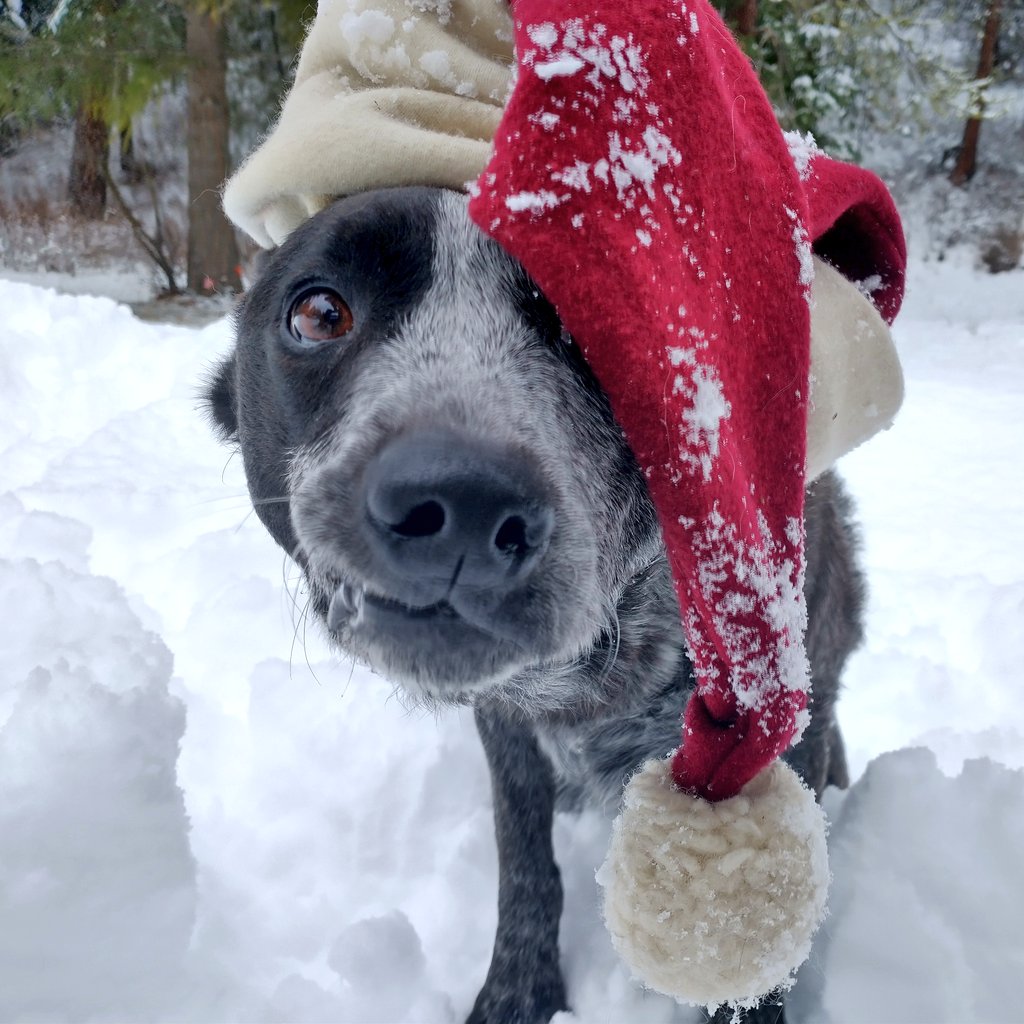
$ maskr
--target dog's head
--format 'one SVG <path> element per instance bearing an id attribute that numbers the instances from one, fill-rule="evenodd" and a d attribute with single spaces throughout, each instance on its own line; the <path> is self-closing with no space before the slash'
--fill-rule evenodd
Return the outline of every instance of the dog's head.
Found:
<path id="1" fill-rule="evenodd" d="M 314 608 L 340 646 L 411 689 L 438 699 L 462 700 L 507 688 L 510 699 L 523 700 L 523 687 L 557 687 L 558 669 L 598 656 L 616 632 L 617 609 L 630 582 L 660 559 L 660 534 L 641 474 L 599 386 L 554 311 L 518 265 L 468 220 L 465 197 L 431 188 L 381 190 L 339 201 L 298 228 L 268 259 L 237 313 L 237 350 L 219 369 L 207 397 L 220 430 L 240 446 L 254 507 L 273 537 L 304 568 Z M 557 707 L 558 693 L 528 694 Z"/>

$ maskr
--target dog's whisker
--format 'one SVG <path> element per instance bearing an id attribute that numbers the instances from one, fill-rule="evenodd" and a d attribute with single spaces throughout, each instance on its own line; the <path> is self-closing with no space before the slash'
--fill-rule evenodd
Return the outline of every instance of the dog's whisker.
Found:
<path id="1" fill-rule="evenodd" d="M 289 557 L 286 553 L 282 558 L 281 571 L 282 581 L 286 593 L 290 600 L 289 605 L 289 611 L 293 632 L 297 629 L 297 616 L 299 612 L 298 604 L 302 575 L 294 578 L 295 587 L 291 585 L 293 581 L 289 580 L 288 573 Z"/>
<path id="2" fill-rule="evenodd" d="M 226 482 L 226 477 L 228 469 L 232 462 L 239 453 L 240 449 L 236 447 L 233 448 L 225 462 L 221 472 L 221 481 L 222 483 Z"/>
<path id="3" fill-rule="evenodd" d="M 249 520 L 255 513 L 255 509 L 251 509 L 236 526 L 233 533 L 239 533 L 245 526 Z"/>
<path id="4" fill-rule="evenodd" d="M 221 504 L 227 502 L 243 501 L 247 503 L 252 503 L 249 494 L 239 493 L 222 495 L 195 501 L 191 504 L 193 508 L 198 508 L 207 505 Z"/>
<path id="5" fill-rule="evenodd" d="M 319 687 L 323 685 L 312 664 L 309 658 L 306 632 L 309 620 L 309 611 L 312 601 L 312 596 L 308 596 L 302 615 L 302 647 L 304 658 L 307 668 Z"/>
<path id="6" fill-rule="evenodd" d="M 353 680 L 356 667 L 355 659 L 350 656 L 346 659 L 349 665 L 349 672 L 346 681 L 339 694 L 340 698 L 344 699 Z"/>
<path id="7" fill-rule="evenodd" d="M 257 507 L 274 504 L 288 504 L 292 499 L 288 496 L 281 497 L 271 497 L 255 499 L 251 499 L 252 504 Z"/>
<path id="8" fill-rule="evenodd" d="M 289 678 L 293 681 L 294 655 L 296 646 L 301 644 L 304 660 L 307 668 L 318 686 L 323 685 L 309 658 L 306 637 L 306 630 L 309 619 L 309 611 L 313 600 L 312 595 L 308 595 L 293 629 L 293 633 L 289 656 Z"/>
<path id="9" fill-rule="evenodd" d="M 234 520 L 235 514 L 244 513 L 242 520 L 234 523 L 234 528 L 244 524 L 254 512 L 251 502 L 239 502 L 229 505 L 225 505 L 218 508 L 206 508 L 192 513 L 193 521 L 205 523 L 210 522 L 217 523 L 222 521 L 229 516 Z"/>
<path id="10" fill-rule="evenodd" d="M 293 619 L 292 637 L 289 650 L 288 666 L 289 670 L 289 681 L 294 681 L 294 655 L 299 633 L 299 623 L 301 620 L 301 612 L 298 618 Z"/>

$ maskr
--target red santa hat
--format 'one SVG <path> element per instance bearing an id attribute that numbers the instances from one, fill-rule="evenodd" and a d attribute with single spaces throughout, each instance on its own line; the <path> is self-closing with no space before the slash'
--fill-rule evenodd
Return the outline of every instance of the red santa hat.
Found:
<path id="1" fill-rule="evenodd" d="M 322 0 L 277 126 L 226 187 L 224 208 L 262 245 L 273 245 L 335 196 L 375 187 L 417 183 L 459 188 L 492 156 L 469 207 L 477 222 L 520 260 L 553 302 L 602 382 L 648 480 L 661 520 L 698 684 L 687 709 L 679 750 L 667 761 L 650 763 L 629 782 L 604 869 L 606 919 L 618 950 L 646 984 L 686 1001 L 749 1004 L 788 979 L 804 958 L 823 908 L 828 875 L 823 819 L 812 797 L 777 759 L 799 730 L 808 697 L 804 631 L 802 511 L 807 448 L 813 474 L 889 423 L 900 403 L 900 373 L 885 324 L 846 279 L 857 282 L 889 321 L 899 308 L 905 254 L 897 215 L 880 181 L 862 171 L 827 160 L 806 139 L 783 135 L 747 62 L 706 0 L 517 0 L 512 4 L 519 77 L 503 112 L 511 56 L 505 0 Z M 814 274 L 815 391 L 808 394 L 809 290 Z"/>
<path id="2" fill-rule="evenodd" d="M 802 728 L 809 684 L 805 649 L 803 514 L 808 406 L 812 251 L 870 290 L 879 309 L 890 322 L 901 301 L 905 251 L 898 217 L 882 184 L 870 174 L 829 160 L 796 136 L 785 137 L 746 58 L 706 0 L 514 0 L 518 77 L 469 209 L 473 219 L 523 265 L 554 305 L 604 387 L 641 467 L 658 511 L 698 685 L 685 713 L 680 747 L 666 763 L 651 763 L 630 783 L 601 880 L 606 888 L 606 918 L 619 951 L 643 982 L 690 1002 L 751 1004 L 792 978 L 823 912 L 828 877 L 823 819 L 811 795 L 777 759 Z"/>

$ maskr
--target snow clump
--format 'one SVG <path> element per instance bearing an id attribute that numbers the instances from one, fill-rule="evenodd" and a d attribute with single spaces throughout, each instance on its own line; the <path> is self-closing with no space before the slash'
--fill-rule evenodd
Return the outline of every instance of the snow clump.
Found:
<path id="1" fill-rule="evenodd" d="M 55 560 L 4 559 L 0 561 L 0 658 L 5 668 L 0 694 L 0 929 L 0 1019 L 153 1017 L 181 985 L 197 902 L 196 871 L 190 848 L 183 794 L 175 777 L 178 746 L 185 727 L 185 706 L 168 692 L 173 659 L 159 637 L 143 628 L 115 581 L 79 572 Z M 43 523 L 22 524 L 22 534 L 39 533 Z"/>

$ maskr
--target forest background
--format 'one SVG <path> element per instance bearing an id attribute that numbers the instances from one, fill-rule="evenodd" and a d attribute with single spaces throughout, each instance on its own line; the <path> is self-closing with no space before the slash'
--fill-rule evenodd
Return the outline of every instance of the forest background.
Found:
<path id="1" fill-rule="evenodd" d="M 90 272 L 132 273 L 151 294 L 229 296 L 241 288 L 252 244 L 234 232 L 219 210 L 220 185 L 271 125 L 289 85 L 299 47 L 316 5 L 304 0 L 0 0 L 0 270 L 10 275 L 48 273 L 64 280 Z M 1024 246 L 1024 0 L 726 0 L 721 12 L 750 56 L 785 128 L 811 132 L 827 152 L 871 166 L 887 180 L 904 212 L 912 247 L 920 258 L 942 259 L 957 246 L 994 273 L 1019 267 Z"/>

